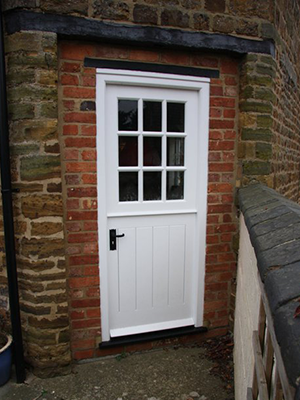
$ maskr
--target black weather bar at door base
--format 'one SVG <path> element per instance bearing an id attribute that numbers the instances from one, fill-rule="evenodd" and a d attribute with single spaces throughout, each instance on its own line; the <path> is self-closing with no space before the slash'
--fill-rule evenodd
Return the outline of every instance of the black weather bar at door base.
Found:
<path id="1" fill-rule="evenodd" d="M 103 342 L 99 345 L 100 350 L 101 349 L 119 346 L 125 346 L 145 342 L 151 342 L 151 341 L 167 339 L 188 335 L 204 333 L 208 331 L 206 327 L 202 327 L 186 326 L 188 327 L 183 327 L 165 330 L 145 333 L 112 338 L 109 341 Z"/>

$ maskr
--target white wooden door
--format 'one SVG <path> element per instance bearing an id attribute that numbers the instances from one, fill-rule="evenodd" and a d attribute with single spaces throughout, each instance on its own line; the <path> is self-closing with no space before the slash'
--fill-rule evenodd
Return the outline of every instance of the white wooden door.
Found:
<path id="1" fill-rule="evenodd" d="M 199 94 L 205 85 L 194 89 L 163 82 L 159 83 L 152 77 L 138 83 L 135 76 L 130 80 L 117 82 L 99 79 L 98 90 L 103 92 L 102 116 L 98 113 L 98 118 L 105 116 L 105 121 L 99 127 L 98 149 L 106 161 L 98 166 L 99 180 L 99 209 L 100 263 L 102 326 L 104 340 L 114 337 L 193 325 L 200 325 L 202 321 L 204 262 L 204 241 L 206 208 L 203 199 L 206 195 L 207 132 L 208 106 L 201 103 L 205 100 Z M 204 161 L 204 173 L 199 170 Z M 206 122 L 200 122 L 198 118 L 205 118 Z M 202 125 L 204 132 L 198 132 Z M 201 111 L 202 105 L 206 112 Z"/>

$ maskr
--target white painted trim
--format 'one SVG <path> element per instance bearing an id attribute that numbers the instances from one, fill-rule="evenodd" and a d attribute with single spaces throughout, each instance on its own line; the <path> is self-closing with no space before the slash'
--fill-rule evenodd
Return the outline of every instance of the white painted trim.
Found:
<path id="1" fill-rule="evenodd" d="M 101 319 L 102 337 L 103 341 L 108 341 L 110 337 L 108 303 L 108 288 L 107 259 L 108 239 L 107 208 L 105 193 L 106 189 L 105 166 L 106 162 L 105 145 L 105 123 L 106 85 L 111 84 L 143 86 L 176 89 L 186 89 L 198 92 L 199 100 L 198 133 L 203 137 L 199 140 L 198 161 L 198 181 L 204 182 L 203 186 L 198 186 L 197 204 L 197 210 L 190 210 L 184 212 L 197 214 L 196 224 L 195 267 L 195 282 L 193 290 L 194 304 L 194 319 L 196 327 L 203 325 L 204 288 L 205 266 L 206 232 L 207 202 L 208 145 L 209 101 L 209 78 L 203 78 L 188 76 L 135 71 L 130 71 L 106 69 L 97 69 L 96 79 L 97 127 L 97 168 L 98 218 L 100 273 Z M 150 215 L 158 215 L 157 212 L 150 211 Z M 174 214 L 174 211 L 166 211 L 166 214 Z M 199 293 L 203 293 L 200 300 Z M 199 308 L 199 299 L 201 304 Z"/>
<path id="2" fill-rule="evenodd" d="M 133 78 L 133 81 L 137 81 L 137 84 L 141 85 L 141 80 L 135 78 L 150 78 L 152 81 L 154 77 L 155 78 L 162 79 L 166 81 L 172 81 L 171 87 L 176 81 L 181 81 L 180 85 L 182 85 L 182 82 L 186 82 L 189 84 L 193 82 L 196 83 L 210 83 L 210 78 L 191 76 L 180 75 L 172 74 L 167 74 L 154 72 L 136 71 L 128 70 L 108 69 L 102 68 L 104 69 L 96 68 L 96 73 L 100 75 L 113 76 L 112 81 L 110 82 L 108 79 L 107 83 L 124 82 L 124 77 Z M 157 85 L 150 82 L 152 87 Z M 126 78 L 126 84 L 128 81 Z"/>
<path id="3" fill-rule="evenodd" d="M 113 217 L 117 217 L 146 216 L 153 215 L 151 216 L 160 215 L 167 215 L 186 214 L 196 214 L 198 210 L 194 209 L 184 209 L 186 210 L 162 211 L 157 211 L 137 212 L 133 212 L 123 213 L 125 212 L 119 213 L 107 213 L 107 218 Z"/>

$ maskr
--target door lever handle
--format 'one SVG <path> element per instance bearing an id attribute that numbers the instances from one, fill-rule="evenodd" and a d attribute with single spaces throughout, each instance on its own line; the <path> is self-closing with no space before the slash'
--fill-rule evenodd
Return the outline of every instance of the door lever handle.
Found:
<path id="1" fill-rule="evenodd" d="M 116 238 L 121 238 L 125 236 L 125 234 L 124 233 L 119 235 L 116 234 L 116 229 L 110 229 L 109 233 L 110 237 L 110 249 L 111 251 L 116 250 Z"/>
<path id="2" fill-rule="evenodd" d="M 114 237 L 119 238 L 120 238 L 125 236 L 124 232 L 123 234 L 117 235 Z"/>

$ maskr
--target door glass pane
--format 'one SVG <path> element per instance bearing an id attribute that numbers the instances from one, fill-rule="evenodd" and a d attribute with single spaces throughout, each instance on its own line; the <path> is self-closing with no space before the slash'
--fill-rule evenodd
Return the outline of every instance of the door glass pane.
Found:
<path id="1" fill-rule="evenodd" d="M 162 149 L 161 141 L 162 143 L 161 137 L 144 137 L 143 140 L 143 165 L 146 166 L 160 166 L 161 164 L 161 147 Z"/>
<path id="2" fill-rule="evenodd" d="M 143 130 L 145 131 L 149 131 L 160 132 L 162 128 L 162 104 L 161 102 L 149 101 L 144 101 L 143 104 Z"/>
<path id="3" fill-rule="evenodd" d="M 144 193 L 144 200 L 161 200 L 161 172 L 144 172 L 144 189 L 143 187 Z"/>
<path id="4" fill-rule="evenodd" d="M 184 126 L 185 120 L 184 116 L 185 104 L 183 103 L 178 103 L 168 102 L 167 105 L 167 131 L 170 132 L 184 132 Z"/>
<path id="5" fill-rule="evenodd" d="M 138 139 L 137 137 L 125 136 L 119 136 L 119 166 L 137 166 L 138 164 Z"/>
<path id="6" fill-rule="evenodd" d="M 120 202 L 131 201 L 137 201 L 138 199 L 138 172 L 119 172 L 119 200 Z"/>
<path id="7" fill-rule="evenodd" d="M 122 131 L 137 131 L 138 129 L 138 101 L 136 100 L 119 100 L 118 103 L 118 118 L 119 116 L 118 125 L 118 129 Z"/>
<path id="8" fill-rule="evenodd" d="M 167 200 L 171 200 L 182 199 L 184 198 L 184 172 L 182 171 L 168 171 L 167 174 Z"/>
<path id="9" fill-rule="evenodd" d="M 184 138 L 168 138 L 167 141 L 167 165 L 170 166 L 184 166 Z"/>

